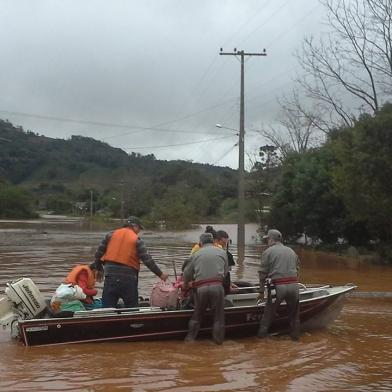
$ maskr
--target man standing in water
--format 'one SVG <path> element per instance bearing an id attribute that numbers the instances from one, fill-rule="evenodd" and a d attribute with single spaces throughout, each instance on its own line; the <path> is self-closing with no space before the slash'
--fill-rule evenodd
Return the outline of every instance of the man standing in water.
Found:
<path id="1" fill-rule="evenodd" d="M 225 330 L 224 319 L 224 290 L 223 283 L 228 271 L 227 253 L 222 249 L 213 245 L 213 235 L 209 233 L 205 233 L 200 235 L 200 250 L 192 254 L 184 270 L 184 284 L 186 289 L 192 280 L 192 287 L 195 292 L 195 304 L 193 316 L 189 322 L 189 329 L 185 341 L 190 342 L 195 340 L 198 334 L 202 320 L 207 308 L 210 308 L 213 314 L 213 340 L 218 344 L 223 344 Z"/>
<path id="2" fill-rule="evenodd" d="M 143 242 L 138 236 L 143 227 L 138 217 L 130 216 L 124 226 L 106 235 L 99 245 L 95 255 L 95 264 L 102 269 L 101 263 L 104 263 L 105 278 L 102 296 L 102 307 L 116 307 L 119 299 L 123 299 L 125 307 L 138 307 L 138 275 L 141 261 L 156 275 L 161 279 L 165 281 L 168 277 L 168 273 L 163 273 L 149 254 Z"/>
<path id="3" fill-rule="evenodd" d="M 275 313 L 281 302 L 285 299 L 287 306 L 290 329 L 290 335 L 293 340 L 298 340 L 300 331 L 299 310 L 299 287 L 298 283 L 299 263 L 299 259 L 296 253 L 290 248 L 282 244 L 282 234 L 277 230 L 273 229 L 268 231 L 267 238 L 269 248 L 262 253 L 259 271 L 260 292 L 263 296 L 264 289 L 264 285 L 267 281 L 268 293 L 267 302 L 263 316 L 261 320 L 257 336 L 262 339 L 267 336 L 269 328 L 274 320 Z M 276 298 L 271 297 L 271 289 L 274 285 L 276 292 Z"/>

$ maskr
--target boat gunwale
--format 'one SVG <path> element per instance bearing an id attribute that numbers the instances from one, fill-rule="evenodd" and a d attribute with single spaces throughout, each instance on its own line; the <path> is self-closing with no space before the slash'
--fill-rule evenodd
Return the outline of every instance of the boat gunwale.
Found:
<path id="1" fill-rule="evenodd" d="M 174 310 L 148 311 L 137 312 L 139 311 L 112 314 L 89 314 L 88 316 L 74 317 L 52 318 L 20 320 L 18 323 L 22 329 L 29 326 L 29 324 L 42 325 L 61 323 L 67 323 L 65 324 L 83 322 L 85 323 L 92 319 L 96 321 L 115 321 L 119 319 L 124 319 L 129 318 L 135 320 L 149 318 L 160 318 L 164 314 L 165 318 L 182 317 L 187 317 L 193 313 L 194 309 L 178 309 Z M 330 293 L 316 297 L 304 299 L 300 301 L 301 304 L 330 298 L 345 294 L 357 288 L 357 286 L 332 286 L 331 289 L 341 289 L 333 293 Z M 264 302 L 260 304 L 225 307 L 225 313 L 236 313 L 239 311 L 265 308 L 266 303 Z M 322 290 L 327 290 L 327 288 L 323 288 Z"/>

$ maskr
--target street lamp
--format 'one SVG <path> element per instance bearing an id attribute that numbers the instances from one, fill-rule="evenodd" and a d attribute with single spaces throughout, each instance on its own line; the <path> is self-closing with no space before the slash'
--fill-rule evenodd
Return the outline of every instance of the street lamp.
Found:
<path id="1" fill-rule="evenodd" d="M 239 155 L 238 178 L 238 214 L 237 237 L 237 251 L 238 259 L 241 263 L 244 259 L 245 253 L 245 192 L 244 179 L 245 175 L 244 164 L 244 136 L 245 132 L 242 120 L 241 125 L 241 130 L 239 131 L 235 129 L 223 126 L 219 123 L 216 124 L 216 127 L 235 131 L 239 138 Z"/>
<path id="2" fill-rule="evenodd" d="M 222 124 L 218 123 L 216 125 L 217 129 L 218 128 L 231 130 L 236 132 L 236 134 L 237 136 L 239 131 L 236 129 L 224 126 Z"/>

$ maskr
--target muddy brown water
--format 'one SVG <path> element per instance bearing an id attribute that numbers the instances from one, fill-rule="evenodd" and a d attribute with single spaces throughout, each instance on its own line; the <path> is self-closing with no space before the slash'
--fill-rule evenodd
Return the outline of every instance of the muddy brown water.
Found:
<path id="1" fill-rule="evenodd" d="M 45 347 L 26 347 L 12 340 L 6 332 L 0 331 L 0 391 L 185 391 L 392 391 L 392 298 L 388 297 L 392 290 L 392 268 L 387 266 L 370 266 L 353 260 L 313 253 L 302 252 L 301 257 L 302 264 L 301 281 L 305 283 L 319 283 L 342 284 L 352 282 L 358 285 L 358 291 L 369 295 L 348 298 L 340 318 L 326 329 L 303 334 L 299 342 L 293 342 L 284 336 L 269 338 L 261 341 L 254 337 L 225 341 L 222 346 L 217 346 L 207 339 L 202 339 L 190 346 L 180 341 L 117 343 L 101 343 Z M 92 261 L 96 246 L 105 233 L 105 229 L 86 228 L 78 221 L 65 220 L 51 223 L 47 221 L 25 222 L 0 222 L 0 291 L 6 282 L 21 276 L 30 276 L 48 298 L 75 263 Z M 182 233 L 145 232 L 143 236 L 153 256 L 173 278 L 173 260 L 178 269 L 202 228 Z M 244 265 L 236 266 L 233 272 L 234 279 L 256 282 L 260 248 L 256 242 L 255 227 L 251 225 L 247 227 L 247 247 Z M 140 276 L 140 295 L 148 296 L 156 278 L 143 267 Z M 235 237 L 235 226 L 221 226 Z"/>

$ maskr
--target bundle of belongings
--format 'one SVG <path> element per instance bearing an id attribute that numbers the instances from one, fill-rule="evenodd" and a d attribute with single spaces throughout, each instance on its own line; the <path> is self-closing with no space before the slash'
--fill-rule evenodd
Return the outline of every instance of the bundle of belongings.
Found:
<path id="1" fill-rule="evenodd" d="M 175 282 L 171 283 L 162 281 L 161 280 L 154 284 L 151 292 L 150 299 L 150 306 L 156 306 L 166 310 L 183 309 L 188 309 L 193 308 L 193 294 L 191 288 L 185 288 L 184 285 L 183 274 L 177 277 Z"/>
<path id="2" fill-rule="evenodd" d="M 177 309 L 179 305 L 179 288 L 175 284 L 160 280 L 156 283 L 154 285 L 151 292 L 150 299 L 150 305 L 153 306 L 159 307 L 163 309 L 168 309 L 170 310 Z"/>
<path id="3" fill-rule="evenodd" d="M 86 294 L 84 294 L 83 290 L 80 286 L 69 283 L 62 283 L 56 290 L 50 302 L 51 310 L 55 313 L 63 311 L 71 311 L 73 312 L 86 310 L 81 300 L 86 299 Z"/>

